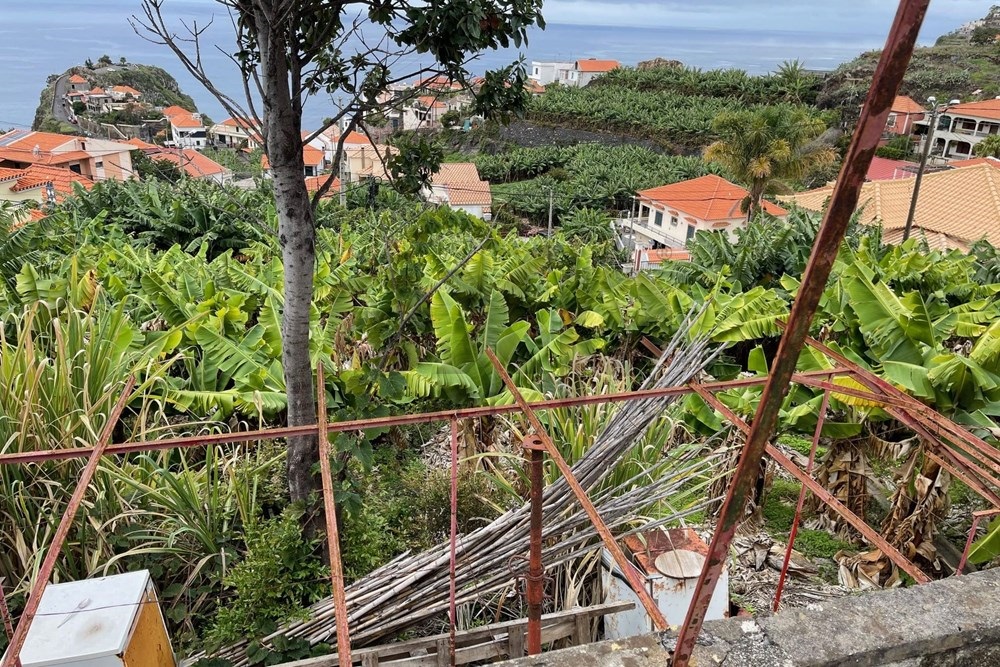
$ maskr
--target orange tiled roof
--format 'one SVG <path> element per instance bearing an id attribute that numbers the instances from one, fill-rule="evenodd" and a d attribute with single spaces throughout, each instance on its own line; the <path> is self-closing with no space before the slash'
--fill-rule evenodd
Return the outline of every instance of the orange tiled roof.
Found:
<path id="1" fill-rule="evenodd" d="M 421 96 L 416 99 L 425 109 L 433 109 L 446 108 L 446 104 L 438 100 L 432 96 Z"/>
<path id="2" fill-rule="evenodd" d="M 7 134 L 0 135 L 0 146 L 6 149 L 26 149 L 31 152 L 36 146 L 43 152 L 51 151 L 77 139 L 75 136 L 46 132 L 31 131 L 18 138 L 11 137 L 18 131 L 13 131 Z"/>
<path id="3" fill-rule="evenodd" d="M 992 99 L 976 102 L 971 102 L 950 106 L 945 113 L 964 115 L 993 120 L 1000 120 L 1000 99 Z"/>
<path id="4" fill-rule="evenodd" d="M 888 180 L 913 177 L 916 175 L 916 170 L 919 166 L 919 164 L 900 160 L 895 160 L 874 156 L 866 175 L 866 180 Z"/>
<path id="5" fill-rule="evenodd" d="M 897 95 L 891 107 L 891 112 L 906 114 L 919 114 L 926 113 L 926 110 L 918 103 L 908 96 L 902 95 Z"/>
<path id="6" fill-rule="evenodd" d="M 112 87 L 112 91 L 127 95 L 130 94 L 134 97 L 141 97 L 141 92 L 132 87 L 128 86 L 121 85 L 117 85 Z"/>
<path id="7" fill-rule="evenodd" d="M 170 162 L 184 169 L 185 173 L 192 178 L 198 178 L 227 173 L 229 170 L 196 150 L 190 149 L 184 149 L 179 153 L 175 150 L 154 147 L 155 151 L 148 152 L 149 157 L 154 160 Z"/>
<path id="8" fill-rule="evenodd" d="M 312 146 L 308 145 L 303 145 L 303 158 L 305 166 L 317 166 L 323 163 L 324 157 L 323 151 Z"/>
<path id="9" fill-rule="evenodd" d="M 690 259 L 690 252 L 685 248 L 664 248 L 662 249 L 644 249 L 640 250 L 640 262 L 644 264 L 657 265 L 665 261 L 685 261 Z"/>
<path id="10" fill-rule="evenodd" d="M 1000 159 L 992 157 L 978 157 L 969 159 L 949 161 L 948 166 L 955 168 L 985 164 L 1000 169 Z"/>
<path id="11" fill-rule="evenodd" d="M 139 149 L 154 149 L 158 150 L 161 148 L 159 146 L 146 142 L 138 138 L 131 138 L 125 142 L 138 148 Z"/>
<path id="12" fill-rule="evenodd" d="M 93 96 L 105 96 L 108 94 L 104 90 L 98 87 L 94 87 L 94 88 L 90 90 L 87 94 Z"/>
<path id="13" fill-rule="evenodd" d="M 78 74 L 73 74 L 68 79 L 69 83 L 74 84 L 84 83 L 88 83 L 86 79 Z"/>
<path id="14" fill-rule="evenodd" d="M 415 88 L 455 89 L 461 88 L 461 84 L 455 81 L 451 80 L 446 76 L 442 75 L 438 75 L 424 79 L 417 80 L 414 85 Z"/>
<path id="15" fill-rule="evenodd" d="M 313 177 L 306 177 L 305 180 L 307 191 L 311 194 L 316 193 L 329 177 L 329 175 L 322 175 Z M 322 198 L 329 198 L 339 194 L 340 184 L 340 179 L 335 177 L 330 187 Z"/>
<path id="16" fill-rule="evenodd" d="M 640 191 L 636 193 L 643 199 L 706 221 L 723 220 L 745 217 L 741 204 L 749 194 L 747 190 L 716 175 L 712 174 L 676 183 Z M 762 205 L 766 212 L 776 216 L 786 215 L 787 211 L 779 206 L 765 200 Z"/>
<path id="17" fill-rule="evenodd" d="M 78 183 L 88 190 L 95 184 L 92 180 L 68 169 L 36 164 L 33 164 L 23 170 L 19 170 L 13 175 L 9 173 L 16 170 L 4 170 L 4 175 L 0 176 L 0 180 L 10 180 L 16 177 L 16 182 L 9 188 L 16 193 L 36 188 L 44 187 L 51 182 L 57 201 L 61 201 L 64 197 L 74 193 L 73 183 Z"/>
<path id="18" fill-rule="evenodd" d="M 226 119 L 219 124 L 224 126 L 256 131 L 257 129 L 255 124 L 245 119 L 231 118 Z"/>
<path id="19" fill-rule="evenodd" d="M 468 205 L 475 206 L 489 206 L 492 201 L 489 183 L 482 180 L 474 163 L 443 163 L 431 179 L 431 184 L 447 189 L 449 203 L 458 206 Z"/>
<path id="20" fill-rule="evenodd" d="M 576 61 L 575 66 L 578 72 L 599 73 L 604 73 L 616 69 L 620 67 L 620 63 L 615 60 L 600 60 L 592 58 Z"/>
<path id="21" fill-rule="evenodd" d="M 928 240 L 946 247 L 966 250 L 976 241 L 985 238 L 995 246 L 1000 247 L 1000 171 L 990 164 L 981 164 L 924 174 L 915 213 L 914 224 Z M 863 223 L 874 224 L 881 223 L 885 231 L 884 238 L 888 243 L 901 238 L 912 194 L 914 178 L 886 181 L 873 181 L 863 184 L 858 207 L 863 208 L 860 219 Z M 832 192 L 832 185 L 783 198 L 809 210 L 822 211 Z"/>
<path id="22" fill-rule="evenodd" d="M 168 118 L 172 126 L 180 128 L 193 128 L 202 127 L 203 125 L 202 121 L 189 113 L 186 114 L 176 114 Z"/>
<path id="23" fill-rule="evenodd" d="M 177 115 L 191 115 L 192 112 L 188 111 L 188 110 L 176 105 L 172 105 L 163 109 L 162 112 L 165 117 L 169 119 Z"/>

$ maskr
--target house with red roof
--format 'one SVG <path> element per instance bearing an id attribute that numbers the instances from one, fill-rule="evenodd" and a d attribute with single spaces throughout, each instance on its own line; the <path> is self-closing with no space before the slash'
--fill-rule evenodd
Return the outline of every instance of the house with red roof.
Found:
<path id="1" fill-rule="evenodd" d="M 424 191 L 423 195 L 428 202 L 448 206 L 453 209 L 460 210 L 487 221 L 491 219 L 492 198 L 489 183 L 481 179 L 477 168 L 474 163 L 444 163 L 432 177 L 430 187 Z"/>
<path id="2" fill-rule="evenodd" d="M 311 145 L 305 144 L 302 150 L 304 169 L 304 177 L 315 177 L 320 175 L 326 168 L 325 156 L 323 151 Z M 266 175 L 270 176 L 270 165 L 267 155 L 261 155 L 261 165 Z"/>
<path id="3" fill-rule="evenodd" d="M 571 81 L 575 66 L 575 62 L 555 61 L 532 61 L 531 66 L 531 72 L 529 75 L 529 80 L 542 87 L 554 83 L 559 83 L 563 85 L 574 85 Z"/>
<path id="4" fill-rule="evenodd" d="M 987 136 L 1000 134 L 1000 97 L 987 100 L 957 104 L 946 107 L 939 116 L 934 134 L 934 144 L 931 148 L 931 154 L 950 159 L 964 160 L 973 157 L 973 148 Z M 929 119 L 925 119 L 914 124 L 914 133 L 927 135 Z"/>
<path id="5" fill-rule="evenodd" d="M 241 118 L 228 118 L 210 127 L 209 137 L 213 144 L 217 146 L 232 148 L 247 148 L 251 150 L 256 150 L 263 147 L 263 141 L 259 127 L 255 121 Z"/>
<path id="6" fill-rule="evenodd" d="M 163 108 L 162 112 L 169 124 L 170 139 L 167 143 L 169 147 L 201 149 L 207 145 L 207 131 L 203 124 L 200 114 L 194 113 L 175 105 Z"/>
<path id="7" fill-rule="evenodd" d="M 594 79 L 604 74 L 620 67 L 620 63 L 616 60 L 603 60 L 592 58 L 575 61 L 570 80 L 572 84 L 581 87 L 588 85 Z"/>
<path id="8" fill-rule="evenodd" d="M 633 235 L 636 247 L 681 248 L 699 231 L 724 232 L 733 240 L 736 231 L 747 225 L 747 214 L 743 206 L 749 194 L 747 190 L 716 175 L 711 174 L 697 178 L 643 190 L 637 193 L 638 217 L 618 222 Z M 766 213 L 783 218 L 789 212 L 774 203 L 763 201 L 763 208 Z"/>
<path id="9" fill-rule="evenodd" d="M 125 85 L 116 85 L 107 90 L 115 102 L 134 101 L 140 101 L 142 97 L 142 93 L 133 87 Z"/>
<path id="10" fill-rule="evenodd" d="M 68 78 L 69 88 L 69 92 L 85 92 L 90 88 L 90 84 L 85 78 L 78 74 L 73 74 Z"/>
<path id="11" fill-rule="evenodd" d="M 166 148 L 149 143 L 135 137 L 127 142 L 153 160 L 172 163 L 181 169 L 187 177 L 213 181 L 222 184 L 230 182 L 233 177 L 233 172 L 195 149 Z"/>
<path id="12" fill-rule="evenodd" d="M 15 216 L 20 223 L 40 219 L 28 205 L 33 204 L 46 207 L 60 203 L 68 196 L 72 196 L 77 186 L 90 190 L 94 184 L 92 180 L 66 168 L 39 164 L 31 164 L 22 169 L 0 167 L 0 201 L 16 202 L 25 205 L 25 214 Z"/>
<path id="13" fill-rule="evenodd" d="M 914 123 L 924 119 L 927 112 L 925 108 L 908 96 L 897 94 L 891 107 L 885 129 L 886 133 L 893 135 L 909 135 Z"/>
<path id="14" fill-rule="evenodd" d="M 126 180 L 132 177 L 132 166 L 130 152 L 134 148 L 129 144 L 101 139 L 19 129 L 0 135 L 0 167 L 24 169 L 33 164 L 64 168 L 94 181 L 107 179 Z"/>
<path id="15" fill-rule="evenodd" d="M 895 160 L 874 156 L 867 172 L 865 180 L 869 181 L 890 180 L 914 177 L 919 167 L 918 163 L 911 162 L 900 160 Z"/>

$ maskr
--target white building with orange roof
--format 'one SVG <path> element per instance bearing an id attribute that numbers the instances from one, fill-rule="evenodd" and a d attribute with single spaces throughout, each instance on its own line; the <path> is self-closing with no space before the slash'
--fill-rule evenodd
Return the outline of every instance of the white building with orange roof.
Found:
<path id="1" fill-rule="evenodd" d="M 65 168 L 36 164 L 32 164 L 22 169 L 15 169 L 0 167 L 0 201 L 5 201 L 26 204 L 30 202 L 43 206 L 54 205 L 73 195 L 77 186 L 89 190 L 95 183 L 90 179 Z"/>
<path id="2" fill-rule="evenodd" d="M 256 150 L 262 148 L 263 144 L 259 126 L 252 120 L 240 118 L 228 118 L 210 127 L 209 136 L 214 145 L 231 148 L 247 148 L 251 150 Z"/>
<path id="3" fill-rule="evenodd" d="M 716 175 L 710 175 L 644 190 L 637 192 L 638 217 L 618 220 L 622 232 L 633 236 L 635 247 L 682 248 L 699 231 L 724 232 L 730 240 L 735 240 L 737 230 L 744 228 L 748 223 L 744 204 L 749 194 L 746 189 Z M 763 208 L 766 213 L 779 217 L 787 216 L 787 211 L 774 203 L 763 201 Z"/>
<path id="4" fill-rule="evenodd" d="M 207 131 L 203 124 L 200 114 L 193 113 L 179 106 L 174 105 L 164 108 L 162 112 L 169 124 L 169 134 L 170 138 L 167 143 L 171 147 L 200 149 L 207 145 Z"/>
<path id="5" fill-rule="evenodd" d="M 987 136 L 1000 134 L 1000 98 L 952 105 L 945 108 L 939 116 L 934 134 L 934 143 L 931 153 L 950 159 L 967 159 L 973 156 L 973 148 Z M 914 133 L 927 135 L 929 118 L 914 123 Z"/>
<path id="6" fill-rule="evenodd" d="M 86 92 L 90 87 L 89 82 L 85 78 L 78 74 L 73 74 L 68 78 L 69 88 L 69 92 Z"/>
<path id="7" fill-rule="evenodd" d="M 95 181 L 108 179 L 127 180 L 133 176 L 130 152 L 134 147 L 126 143 L 93 138 L 25 130 L 13 130 L 0 136 L 0 167 L 25 168 L 33 164 L 66 168 L 70 171 Z"/>
<path id="8" fill-rule="evenodd" d="M 543 87 L 552 83 L 559 83 L 563 85 L 575 85 L 571 82 L 575 64 L 574 62 L 552 61 L 532 61 L 531 68 L 530 79 Z"/>
<path id="9" fill-rule="evenodd" d="M 443 163 L 431 179 L 430 187 L 425 189 L 423 195 L 428 202 L 448 206 L 453 209 L 460 210 L 487 221 L 491 219 L 492 196 L 489 183 L 482 180 L 474 163 Z"/>
<path id="10" fill-rule="evenodd" d="M 587 85 L 595 78 L 620 67 L 620 63 L 616 60 L 589 58 L 575 61 L 570 80 L 571 84 L 582 87 Z"/>
<path id="11" fill-rule="evenodd" d="M 132 87 L 124 85 L 116 85 L 105 91 L 109 93 L 115 102 L 121 102 L 131 100 L 140 101 L 142 97 L 142 93 L 136 89 Z"/>

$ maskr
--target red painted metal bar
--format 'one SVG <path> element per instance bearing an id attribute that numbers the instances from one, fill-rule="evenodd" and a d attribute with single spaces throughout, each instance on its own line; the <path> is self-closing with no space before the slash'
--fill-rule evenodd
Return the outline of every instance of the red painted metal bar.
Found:
<path id="1" fill-rule="evenodd" d="M 450 453 L 451 457 L 450 518 L 449 591 L 449 660 L 452 667 L 456 666 L 456 644 L 457 610 L 456 600 L 457 594 L 457 536 L 458 532 L 457 519 L 458 489 L 458 461 L 459 439 L 458 420 L 453 417 L 450 421 Z"/>
<path id="2" fill-rule="evenodd" d="M 887 557 L 919 583 L 926 583 L 930 580 L 925 574 L 862 519 L 855 514 L 811 477 L 803 471 L 779 450 L 767 443 L 765 453 L 797 479 L 822 502 L 839 514 L 874 546 L 883 551 Z M 698 391 L 707 403 L 717 410 L 735 426 L 745 433 L 750 433 L 751 427 L 716 397 L 708 392 Z"/>
<path id="3" fill-rule="evenodd" d="M 527 435 L 522 442 L 529 467 L 530 487 L 530 518 L 529 563 L 527 581 L 528 622 L 527 635 L 527 651 L 529 655 L 541 654 L 541 621 L 544 597 L 544 568 L 542 560 L 543 522 L 543 457 L 545 449 L 543 442 L 537 435 Z"/>
<path id="4" fill-rule="evenodd" d="M 91 481 L 96 472 L 105 449 L 112 438 L 113 432 L 128 401 L 135 383 L 135 376 L 130 376 L 127 380 L 120 396 L 113 408 L 86 465 L 81 473 L 76 486 L 50 544 L 31 591 L 28 596 L 26 604 L 3 659 L 2 667 L 13 667 L 19 663 L 19 657 L 31 625 L 74 519 Z"/>
<path id="5" fill-rule="evenodd" d="M 246 442 L 313 434 L 317 434 L 317 425 L 291 426 L 229 433 L 188 436 L 108 445 L 105 454 L 117 455 L 174 448 L 186 448 L 210 445 Z M 336 422 L 328 424 L 328 432 L 341 432 L 445 421 L 455 418 L 462 419 L 485 417 L 518 412 L 518 405 L 499 405 Z M 555 399 L 530 403 L 532 409 L 540 410 L 629 401 L 662 396 L 687 394 L 692 390 L 686 385 L 599 395 Z M 12 453 L 0 455 L 0 465 L 34 463 L 90 456 L 94 448 L 76 447 L 51 450 Z M 766 376 L 708 383 L 702 385 L 712 392 L 733 388 L 761 385 L 767 381 Z M 847 373 L 846 369 L 836 368 L 799 373 L 794 376 L 795 381 Z"/>
<path id="6" fill-rule="evenodd" d="M 656 628 L 662 631 L 668 627 L 667 621 L 643 583 L 637 570 L 629 561 L 583 488 L 576 479 L 571 469 L 547 433 L 534 411 L 524 398 L 503 366 L 492 351 L 487 348 L 487 355 L 524 415 L 561 473 L 595 528 L 612 557 L 636 594 Z"/>
<path id="7" fill-rule="evenodd" d="M 6 636 L 9 641 L 13 636 L 14 630 L 10 613 L 7 601 L 6 592 L 4 585 L 5 578 L 0 576 L 0 616 L 2 619 Z"/>
<path id="8" fill-rule="evenodd" d="M 981 519 L 1000 514 L 1000 509 L 973 512 L 973 519 L 966 544 L 963 551 L 960 561 L 955 572 L 956 576 L 963 574 L 963 571 L 967 562 L 968 554 L 975 537 L 976 530 Z"/>
<path id="9" fill-rule="evenodd" d="M 982 484 L 978 476 L 984 474 L 977 470 L 973 475 L 971 470 L 955 464 L 956 456 L 946 448 L 942 448 L 939 454 L 929 449 L 925 450 L 925 455 L 947 470 L 952 475 L 968 486 L 985 500 L 996 507 L 1000 507 L 1000 496 Z M 988 477 L 991 483 L 1000 488 L 1000 484 Z"/>
<path id="10" fill-rule="evenodd" d="M 815 339 L 807 338 L 807 344 L 835 361 L 840 365 L 850 370 L 851 374 L 856 380 L 874 390 L 876 389 L 903 402 L 915 418 L 920 418 L 925 422 L 929 421 L 931 429 L 939 429 L 949 432 L 954 437 L 977 449 L 980 455 L 994 461 L 1000 462 L 1000 451 L 972 433 L 953 422 L 870 371 L 858 365 Z"/>
<path id="11" fill-rule="evenodd" d="M 331 456 L 329 434 L 327 426 L 327 413 L 326 396 L 323 365 L 321 361 L 317 366 L 318 435 L 319 449 L 319 456 L 330 567 L 331 584 L 335 610 L 336 634 L 339 665 L 352 665 L 352 654 L 340 544 L 332 473 L 330 461 Z"/>
<path id="12" fill-rule="evenodd" d="M 761 459 L 776 425 L 783 398 L 786 393 L 812 320 L 851 218 L 854 212 L 865 176 L 880 140 L 893 101 L 906 70 L 930 0 L 901 0 L 846 156 L 789 316 L 768 381 L 764 387 L 756 415 L 723 505 L 705 564 L 694 591 L 692 602 L 678 637 L 673 662 L 674 667 L 687 666 L 738 524 L 742 517 L 744 503 L 756 480 Z"/>
<path id="13" fill-rule="evenodd" d="M 801 519 L 806 493 L 806 488 L 803 484 L 800 489 L 795 512 L 789 535 L 783 562 L 776 589 L 773 605 L 773 612 L 779 611 L 781 597 L 799 524 Z M 811 476 L 815 460 L 815 456 L 821 435 L 829 403 L 830 391 L 824 391 L 816 426 L 805 473 Z"/>

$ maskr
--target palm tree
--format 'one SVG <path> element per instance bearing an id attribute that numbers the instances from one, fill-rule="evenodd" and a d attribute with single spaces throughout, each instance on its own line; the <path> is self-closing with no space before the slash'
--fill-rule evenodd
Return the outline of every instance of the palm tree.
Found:
<path id="1" fill-rule="evenodd" d="M 706 149 L 704 156 L 706 161 L 719 163 L 749 188 L 749 195 L 745 207 L 751 219 L 760 208 L 764 194 L 790 191 L 787 182 L 801 179 L 812 170 L 830 165 L 836 160 L 836 151 L 820 139 L 826 128 L 824 122 L 803 109 L 786 105 L 760 108 L 756 110 L 720 113 L 712 124 L 713 132 L 720 137 Z"/>
<path id="2" fill-rule="evenodd" d="M 974 147 L 974 155 L 981 157 L 989 157 L 1000 158 L 1000 135 L 994 134 L 986 137 Z"/>

